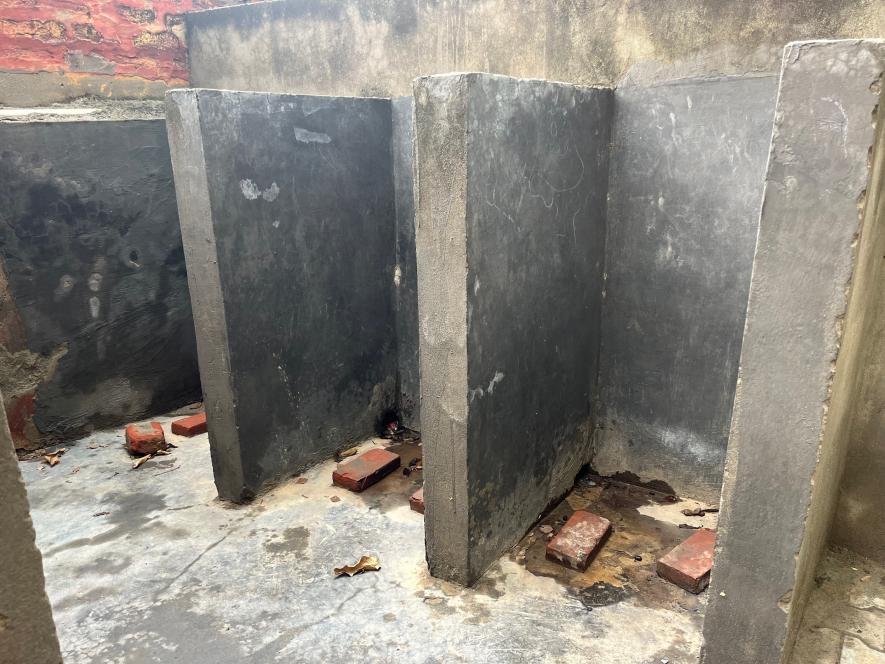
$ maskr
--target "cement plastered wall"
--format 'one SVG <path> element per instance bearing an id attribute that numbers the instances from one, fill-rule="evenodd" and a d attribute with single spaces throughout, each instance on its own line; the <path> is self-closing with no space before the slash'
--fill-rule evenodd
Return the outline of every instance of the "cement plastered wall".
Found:
<path id="1" fill-rule="evenodd" d="M 288 0 L 190 14 L 187 21 L 191 83 L 196 86 L 306 93 L 392 96 L 410 93 L 411 79 L 420 75 L 472 70 L 585 84 L 614 84 L 628 75 L 637 80 L 777 71 L 783 44 L 796 39 L 875 36 L 885 33 L 885 6 L 875 0 L 765 0 L 757 2 L 734 2 L 727 0 L 543 0 L 444 2 L 433 0 Z"/>
<path id="2" fill-rule="evenodd" d="M 866 556 L 885 562 L 885 516 L 882 480 L 885 475 L 885 445 L 882 440 L 885 427 L 885 302 L 885 184 L 885 90 L 880 94 L 879 113 L 876 121 L 877 139 L 869 188 L 866 195 L 864 228 L 862 232 L 856 280 L 856 294 L 852 296 L 852 310 L 849 314 L 850 328 L 845 331 L 849 339 L 853 329 L 857 338 L 856 365 L 846 373 L 854 379 L 850 395 L 851 420 L 845 433 L 848 451 L 832 538 L 836 542 Z"/>
<path id="3" fill-rule="evenodd" d="M 612 91 L 478 74 L 422 78 L 416 81 L 419 312 L 421 353 L 422 429 L 425 450 L 428 557 L 432 574 L 472 584 L 505 549 L 514 544 L 547 506 L 567 490 L 590 454 L 591 406 L 596 385 Z"/>
<path id="4" fill-rule="evenodd" d="M 3 270 L 0 316 L 4 322 L 0 339 L 0 381 L 16 446 L 29 447 L 166 411 L 200 398 L 194 333 L 165 127 L 163 120 L 0 123 L 0 254 Z"/>
<path id="5" fill-rule="evenodd" d="M 0 539 L 0 629 L 0 662 L 7 664 L 61 664 L 62 660 L 49 601 L 46 594 L 41 554 L 35 543 L 35 534 L 29 512 L 28 500 L 4 414 L 0 409 L 0 532 L 4 533 Z"/>
<path id="6" fill-rule="evenodd" d="M 52 2 L 5 2 L 0 5 L 0 104 L 26 106 L 55 102 L 85 95 L 114 98 L 137 97 L 162 97 L 167 85 L 180 86 L 188 82 L 183 12 L 233 4 L 239 0 L 87 0 L 56 0 Z"/>
<path id="7" fill-rule="evenodd" d="M 677 492 L 714 502 L 718 499 L 728 434 L 774 108 L 777 78 L 769 76 L 715 80 L 676 81 L 648 87 L 626 86 L 615 90 L 615 114 L 607 225 L 605 293 L 600 368 L 601 418 L 593 464 L 597 471 L 613 475 L 627 470 L 627 479 L 663 482 Z"/>
<path id="8" fill-rule="evenodd" d="M 849 315 L 863 305 L 863 286 L 855 303 L 852 285 L 858 263 L 858 233 L 865 253 L 870 245 L 861 232 L 861 214 L 870 176 L 869 154 L 874 143 L 873 112 L 879 98 L 879 86 L 885 61 L 885 44 L 879 40 L 794 43 L 785 49 L 743 344 L 728 450 L 710 598 L 704 628 L 704 662 L 738 664 L 787 661 L 792 638 L 799 623 L 820 552 L 827 539 L 850 430 L 853 384 L 858 380 L 857 347 L 864 325 L 861 318 Z M 862 281 L 873 273 L 860 270 Z M 872 212 L 865 220 L 876 223 Z"/>
<path id="9" fill-rule="evenodd" d="M 389 100 L 292 96 L 251 93 L 182 90 L 168 95 L 168 118 L 184 240 L 190 275 L 216 482 L 221 496 L 235 501 L 253 496 L 266 483 L 318 461 L 372 433 L 380 418 L 395 405 L 396 361 L 394 287 L 395 227 L 391 110 Z"/>

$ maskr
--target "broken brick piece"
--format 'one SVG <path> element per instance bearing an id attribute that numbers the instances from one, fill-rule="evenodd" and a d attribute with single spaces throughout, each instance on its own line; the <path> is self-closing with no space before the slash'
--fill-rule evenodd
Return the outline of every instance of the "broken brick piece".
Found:
<path id="1" fill-rule="evenodd" d="M 656 573 L 661 577 L 690 592 L 697 594 L 703 591 L 708 585 L 712 566 L 715 538 L 715 531 L 703 527 L 656 562 Z"/>
<path id="2" fill-rule="evenodd" d="M 160 450 L 166 450 L 168 446 L 165 440 L 165 436 L 161 425 L 157 422 L 143 423 L 131 424 L 126 427 L 125 433 L 128 451 L 132 454 L 139 455 L 146 455 L 155 454 Z"/>
<path id="3" fill-rule="evenodd" d="M 608 519 L 586 511 L 575 511 L 559 532 L 546 546 L 546 557 L 578 571 L 585 571 L 595 553 L 611 530 L 611 524 Z"/>
<path id="4" fill-rule="evenodd" d="M 338 465 L 337 470 L 333 472 L 333 484 L 356 492 L 360 492 L 372 485 L 400 466 L 400 456 L 381 448 L 374 448 L 344 463 Z"/>
<path id="5" fill-rule="evenodd" d="M 207 432 L 207 421 L 205 413 L 200 413 L 195 415 L 179 419 L 172 422 L 171 429 L 172 433 L 184 436 L 189 437 L 201 434 Z"/>
<path id="6" fill-rule="evenodd" d="M 415 511 L 423 515 L 425 513 L 424 492 L 423 486 L 416 491 L 412 495 L 409 499 L 410 508 Z"/>

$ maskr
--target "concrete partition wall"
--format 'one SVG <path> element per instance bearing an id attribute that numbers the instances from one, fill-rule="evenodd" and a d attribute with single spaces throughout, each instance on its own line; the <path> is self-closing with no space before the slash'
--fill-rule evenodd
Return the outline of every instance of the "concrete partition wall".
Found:
<path id="1" fill-rule="evenodd" d="M 391 150 L 391 112 L 389 100 L 300 96 L 191 89 L 171 92 L 166 100 L 179 207 L 198 337 L 198 347 L 216 482 L 221 497 L 237 501 L 251 497 L 266 483 L 327 457 L 373 432 L 379 418 L 395 404 L 396 359 L 393 290 L 395 251 L 394 196 Z"/>
<path id="2" fill-rule="evenodd" d="M 869 195 L 875 112 L 885 64 L 885 41 L 839 41 L 795 43 L 785 49 L 770 160 L 768 167 L 728 451 L 710 599 L 704 627 L 705 647 L 702 660 L 709 664 L 749 664 L 787 662 L 822 547 L 826 541 L 841 477 L 846 447 L 852 436 L 852 413 L 864 369 L 862 350 L 876 324 L 874 301 L 881 297 L 882 283 L 877 282 L 883 255 L 881 220 Z M 881 155 L 877 155 L 877 179 L 882 176 Z M 877 192 L 882 182 L 871 183 Z"/>
<path id="3" fill-rule="evenodd" d="M 422 423 L 427 481 L 425 487 L 427 552 L 431 574 L 469 585 L 507 548 L 517 541 L 550 503 L 572 486 L 576 473 L 590 457 L 591 408 L 597 373 L 609 135 L 612 91 L 481 74 L 456 74 L 418 79 L 415 84 L 418 207 L 417 234 Z"/>
<path id="4" fill-rule="evenodd" d="M 775 76 L 731 79 L 676 81 L 648 87 L 627 86 L 616 90 L 606 252 L 606 276 L 600 368 L 600 421 L 593 464 L 596 471 L 632 480 L 657 481 L 674 492 L 713 502 L 718 500 L 739 357 L 776 91 Z"/>

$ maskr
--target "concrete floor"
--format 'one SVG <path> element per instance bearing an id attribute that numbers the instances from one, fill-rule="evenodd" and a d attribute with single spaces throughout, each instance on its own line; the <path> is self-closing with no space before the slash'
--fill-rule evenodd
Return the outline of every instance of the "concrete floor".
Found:
<path id="1" fill-rule="evenodd" d="M 168 418 L 157 418 L 178 448 L 132 471 L 120 430 L 100 432 L 69 446 L 59 465 L 52 468 L 33 460 L 22 463 L 65 662 L 139 663 L 328 662 L 347 660 L 370 662 L 494 662 L 646 664 L 697 662 L 704 601 L 675 588 L 653 575 L 654 557 L 665 544 L 650 536 L 659 529 L 671 538 L 685 505 L 630 499 L 602 500 L 601 509 L 621 510 L 614 537 L 586 575 L 551 569 L 537 559 L 543 537 L 536 528 L 523 543 L 495 564 L 474 589 L 464 589 L 429 577 L 424 558 L 423 517 L 408 508 L 408 497 L 421 480 L 397 473 L 360 495 L 331 486 L 332 460 L 308 471 L 303 484 L 291 479 L 246 506 L 232 506 L 216 500 L 206 434 L 188 440 L 169 434 Z M 332 578 L 332 568 L 354 562 L 365 553 L 379 556 L 382 569 L 351 578 Z M 601 488 L 585 486 L 544 519 L 550 523 L 571 509 L 569 501 L 585 506 Z M 644 524 L 644 536 L 618 535 L 632 524 Z M 420 446 L 400 446 L 405 465 Z M 376 439 L 365 446 L 389 443 Z"/>
<path id="2" fill-rule="evenodd" d="M 843 550 L 832 549 L 818 567 L 815 579 L 816 586 L 804 615 L 799 637 L 793 655 L 791 664 L 885 664 L 885 566 Z"/>

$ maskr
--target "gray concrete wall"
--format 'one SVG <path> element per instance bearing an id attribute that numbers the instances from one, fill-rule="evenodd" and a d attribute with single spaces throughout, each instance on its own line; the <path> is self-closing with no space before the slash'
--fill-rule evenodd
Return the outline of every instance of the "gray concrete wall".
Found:
<path id="1" fill-rule="evenodd" d="M 45 591 L 42 557 L 35 543 L 35 534 L 31 520 L 26 490 L 19 469 L 5 415 L 0 408 L 0 533 L 0 568 L 2 575 L 0 582 L 0 662 L 11 664 L 61 664 L 62 660 L 49 601 Z"/>
<path id="2" fill-rule="evenodd" d="M 235 501 L 249 498 L 270 481 L 312 464 L 372 433 L 380 417 L 395 404 L 396 353 L 394 291 L 395 217 L 390 100 L 293 96 L 183 89 L 167 96 L 168 118 L 186 255 L 189 267 L 216 482 L 221 496 Z"/>
<path id="3" fill-rule="evenodd" d="M 777 85 L 774 76 L 674 82 L 647 87 L 627 86 L 616 90 L 606 252 L 606 275 L 600 371 L 601 418 L 593 464 L 603 474 L 629 473 L 627 479 L 662 482 L 678 493 L 714 502 L 718 501 L 739 357 Z"/>
<path id="4" fill-rule="evenodd" d="M 419 196 L 417 233 L 422 419 L 426 474 L 425 493 L 428 561 L 433 575 L 472 584 L 503 551 L 515 543 L 549 503 L 567 490 L 590 455 L 591 406 L 596 385 L 612 91 L 478 74 L 457 74 L 416 80 L 416 152 Z"/>
<path id="5" fill-rule="evenodd" d="M 885 89 L 880 95 L 878 118 L 876 122 L 877 139 L 869 188 L 866 195 L 865 212 L 869 219 L 865 220 L 859 254 L 854 300 L 858 300 L 857 313 L 851 315 L 860 340 L 856 354 L 858 370 L 852 372 L 856 383 L 851 393 L 852 420 L 847 428 L 847 457 L 832 536 L 834 542 L 881 562 L 885 562 L 885 516 L 882 481 L 885 476 L 885 445 L 882 441 L 882 434 L 885 430 L 885 408 L 882 403 L 885 392 L 885 287 L 885 194 Z"/>
<path id="6" fill-rule="evenodd" d="M 418 323 L 417 271 L 415 247 L 414 160 L 414 100 L 412 96 L 395 98 L 391 103 L 393 136 L 392 141 L 396 214 L 396 269 L 394 280 L 396 311 L 396 337 L 398 362 L 397 385 L 397 408 L 400 419 L 405 426 L 416 430 L 420 429 L 419 346 Z"/>
<path id="7" fill-rule="evenodd" d="M 755 2 L 734 2 L 727 0 L 543 0 L 444 2 L 433 0 L 290 0 L 188 14 L 187 27 L 191 84 L 196 86 L 322 94 L 395 96 L 410 93 L 411 79 L 420 75 L 472 70 L 577 83 L 613 85 L 628 76 L 637 81 L 778 71 L 783 44 L 798 39 L 875 36 L 885 33 L 885 8 L 882 3 L 865 0 L 763 0 Z"/>
<path id="8" fill-rule="evenodd" d="M 0 343 L 0 379 L 17 447 L 30 447 L 160 413 L 201 398 L 194 333 L 165 126 L 162 120 L 0 123 L 0 254 L 4 276 L 0 281 L 0 316 L 3 322 Z"/>
<path id="9" fill-rule="evenodd" d="M 709 605 L 704 626 L 705 646 L 702 660 L 710 664 L 746 664 L 787 661 L 821 550 L 827 539 L 848 439 L 853 382 L 857 380 L 856 344 L 864 326 L 857 323 L 854 283 L 858 261 L 858 232 L 864 253 L 872 244 L 862 231 L 861 214 L 870 176 L 870 152 L 874 142 L 873 115 L 885 62 L 885 42 L 837 41 L 790 44 L 785 51 L 748 308 L 729 444 Z M 875 214 L 867 214 L 865 227 L 875 222 Z"/>

